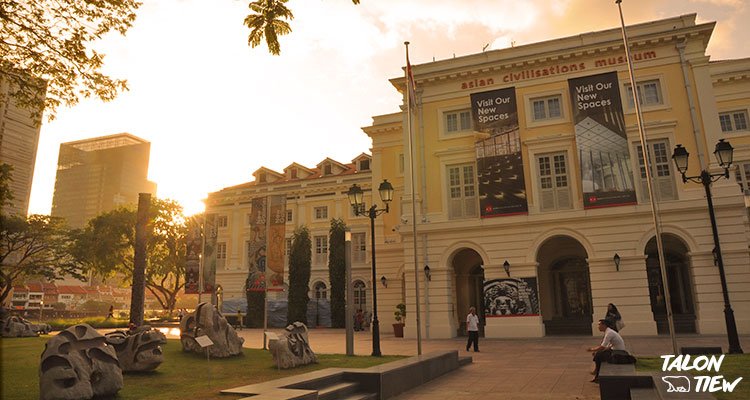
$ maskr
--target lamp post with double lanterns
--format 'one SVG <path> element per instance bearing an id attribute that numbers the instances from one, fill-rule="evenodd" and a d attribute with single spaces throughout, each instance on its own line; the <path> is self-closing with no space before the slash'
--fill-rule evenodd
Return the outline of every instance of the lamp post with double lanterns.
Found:
<path id="1" fill-rule="evenodd" d="M 389 212 L 389 203 L 393 197 L 393 186 L 384 179 L 378 189 L 381 200 L 385 203 L 385 209 L 379 209 L 373 204 L 368 211 L 361 211 L 360 207 L 364 205 L 362 189 L 355 183 L 349 188 L 348 195 L 349 202 L 353 208 L 356 215 L 365 214 L 370 218 L 371 224 L 372 264 L 372 288 L 373 298 L 372 345 L 373 345 L 372 356 L 381 356 L 379 328 L 379 323 L 377 313 L 377 300 L 375 240 L 375 232 L 374 223 L 376 216 Z M 385 280 L 383 282 L 385 286 Z"/>
<path id="2" fill-rule="evenodd" d="M 721 138 L 715 148 L 714 154 L 720 166 L 725 169 L 723 173 L 713 174 L 704 169 L 698 176 L 689 177 L 685 175 L 688 167 L 688 160 L 689 154 L 686 149 L 679 144 L 675 148 L 672 157 L 678 170 L 682 174 L 683 184 L 689 181 L 702 184 L 705 189 L 714 242 L 714 249 L 713 253 L 718 266 L 721 284 L 724 300 L 724 310 L 726 326 L 729 344 L 729 353 L 743 353 L 739 340 L 733 311 L 730 304 L 719 239 L 712 198 L 710 187 L 711 183 L 716 181 L 722 177 L 729 178 L 729 168 L 733 160 L 733 148 L 730 143 Z"/>

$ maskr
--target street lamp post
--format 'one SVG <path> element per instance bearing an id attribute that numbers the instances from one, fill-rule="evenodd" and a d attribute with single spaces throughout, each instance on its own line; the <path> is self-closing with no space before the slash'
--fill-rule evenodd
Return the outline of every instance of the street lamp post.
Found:
<path id="1" fill-rule="evenodd" d="M 372 205 L 367 212 L 371 222 L 372 263 L 372 279 L 373 307 L 372 336 L 373 334 L 372 345 L 373 345 L 372 356 L 381 356 L 380 346 L 379 323 L 377 313 L 377 291 L 375 241 L 375 232 L 374 223 L 376 216 L 389 212 L 389 203 L 393 197 L 393 188 L 391 184 L 384 179 L 378 189 L 381 200 L 385 203 L 385 209 L 377 209 L 376 205 Z M 353 183 L 348 192 L 348 197 L 356 215 L 364 214 L 364 212 L 360 212 L 360 206 L 364 204 L 363 199 L 363 190 L 357 185 Z"/>
<path id="2" fill-rule="evenodd" d="M 716 146 L 714 153 L 718 161 L 720 166 L 724 168 L 724 173 L 710 174 L 706 169 L 702 170 L 699 176 L 689 177 L 685 175 L 687 168 L 689 154 L 685 148 L 678 144 L 674 150 L 672 157 L 678 170 L 681 173 L 684 184 L 689 181 L 702 184 L 705 189 L 714 242 L 714 256 L 719 269 L 720 278 L 724 301 L 724 310 L 726 326 L 729 344 L 729 353 L 736 354 L 743 353 L 739 340 L 733 311 L 730 304 L 719 239 L 710 186 L 712 182 L 716 181 L 722 177 L 729 178 L 729 168 L 733 160 L 733 149 L 730 143 L 721 138 Z"/>

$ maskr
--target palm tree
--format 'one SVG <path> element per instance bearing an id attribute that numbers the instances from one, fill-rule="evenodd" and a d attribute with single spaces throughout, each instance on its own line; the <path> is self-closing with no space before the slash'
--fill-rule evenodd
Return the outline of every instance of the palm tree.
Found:
<path id="1" fill-rule="evenodd" d="M 287 8 L 285 4 L 289 0 L 258 0 L 249 4 L 249 8 L 257 14 L 251 14 L 246 17 L 244 23 L 252 30 L 248 38 L 248 43 L 253 48 L 259 45 L 264 37 L 270 53 L 276 55 L 280 55 L 280 45 L 278 39 L 278 35 L 283 35 L 291 32 L 291 27 L 284 19 L 294 19 L 292 12 Z"/>
<path id="2" fill-rule="evenodd" d="M 284 19 L 292 20 L 294 18 L 292 12 L 285 5 L 289 0 L 257 0 L 250 3 L 249 7 L 255 14 L 248 15 L 244 20 L 244 24 L 251 28 L 251 32 L 248 38 L 248 44 L 253 48 L 259 45 L 264 37 L 270 53 L 276 55 L 280 55 L 280 45 L 278 41 L 278 36 L 287 34 L 291 32 L 291 27 Z M 355 5 L 360 4 L 360 0 L 352 0 Z"/>

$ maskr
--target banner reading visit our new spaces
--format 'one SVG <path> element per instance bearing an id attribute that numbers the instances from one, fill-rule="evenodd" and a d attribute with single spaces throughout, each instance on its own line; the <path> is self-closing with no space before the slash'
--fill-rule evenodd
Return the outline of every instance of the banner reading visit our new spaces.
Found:
<path id="1" fill-rule="evenodd" d="M 489 137 L 478 140 L 475 144 L 477 163 L 477 173 L 480 203 L 480 214 L 482 218 L 507 215 L 524 214 L 528 212 L 524 176 L 515 88 L 511 87 L 497 90 L 471 94 L 473 126 L 475 131 L 488 133 Z"/>
<path id="2" fill-rule="evenodd" d="M 575 133 L 580 166 L 584 208 L 593 208 L 635 204 L 636 199 L 622 107 L 616 71 L 602 74 L 577 78 L 568 80 L 570 93 L 574 111 Z"/>

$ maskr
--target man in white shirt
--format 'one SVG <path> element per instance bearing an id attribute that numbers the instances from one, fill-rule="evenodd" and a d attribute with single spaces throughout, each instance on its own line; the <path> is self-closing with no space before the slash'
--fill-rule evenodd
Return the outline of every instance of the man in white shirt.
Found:
<path id="1" fill-rule="evenodd" d="M 479 319 L 475 312 L 475 307 L 471 306 L 466 321 L 468 340 L 466 347 L 467 352 L 468 351 L 473 341 L 474 352 L 479 352 L 478 347 L 478 343 L 479 331 L 478 327 L 479 323 Z"/>
<path id="2" fill-rule="evenodd" d="M 595 364 L 595 369 L 591 372 L 594 376 L 591 382 L 598 382 L 599 372 L 602 361 L 608 361 L 611 356 L 613 351 L 627 351 L 623 340 L 619 333 L 609 327 L 609 321 L 605 319 L 600 319 L 598 327 L 599 331 L 604 332 L 604 337 L 602 343 L 598 346 L 586 349 L 592 353 Z"/>

